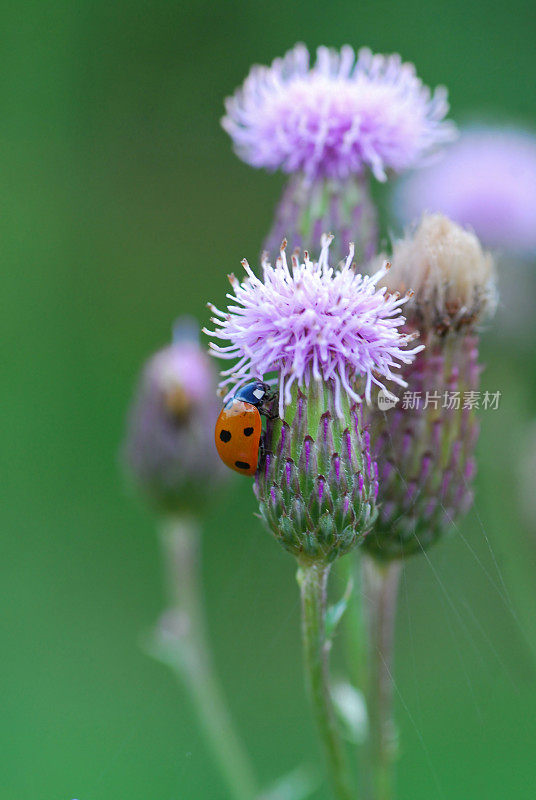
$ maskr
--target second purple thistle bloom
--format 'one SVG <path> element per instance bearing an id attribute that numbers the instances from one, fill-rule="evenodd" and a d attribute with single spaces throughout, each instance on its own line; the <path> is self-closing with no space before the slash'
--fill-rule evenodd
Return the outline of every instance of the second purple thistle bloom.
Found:
<path id="1" fill-rule="evenodd" d="M 253 66 L 242 87 L 226 102 L 227 113 L 222 122 L 224 128 L 231 135 L 240 158 L 253 166 L 290 173 L 301 172 L 313 179 L 320 176 L 341 179 L 370 170 L 378 180 L 385 180 L 389 169 L 398 172 L 417 165 L 424 157 L 455 136 L 455 127 L 444 119 L 449 109 L 446 88 L 438 87 L 433 94 L 417 76 L 413 64 L 403 62 L 398 54 L 384 56 L 363 48 L 356 54 L 351 46 L 343 46 L 340 51 L 318 47 L 316 62 L 311 65 L 308 49 L 302 44 L 298 44 L 282 58 L 274 60 L 271 66 Z"/>
<path id="2" fill-rule="evenodd" d="M 440 86 L 433 92 L 420 81 L 412 64 L 403 62 L 400 56 L 375 54 L 364 47 L 356 53 L 348 44 L 339 50 L 320 47 L 313 63 L 305 45 L 298 45 L 268 66 L 254 66 L 243 84 L 226 102 L 226 114 L 221 123 L 232 138 L 236 152 L 246 163 L 272 171 L 281 170 L 290 176 L 276 211 L 275 218 L 264 244 L 271 257 L 276 257 L 281 240 L 286 237 L 291 248 L 307 249 L 316 256 L 321 234 L 330 231 L 337 235 L 331 255 L 334 264 L 345 258 L 350 242 L 354 242 L 360 263 L 370 260 L 377 250 L 377 215 L 369 190 L 370 176 L 384 182 L 389 175 L 422 165 L 447 142 L 456 137 L 455 125 L 445 119 L 449 108 L 446 89 Z"/>

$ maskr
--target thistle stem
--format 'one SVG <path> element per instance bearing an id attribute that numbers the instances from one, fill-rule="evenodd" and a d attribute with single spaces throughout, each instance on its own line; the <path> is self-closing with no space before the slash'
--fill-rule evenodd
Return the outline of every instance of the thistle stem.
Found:
<path id="1" fill-rule="evenodd" d="M 366 682 L 367 664 L 367 634 L 364 616 L 362 584 L 363 581 L 359 549 L 358 547 L 343 558 L 337 559 L 334 566 L 340 585 L 345 586 L 351 581 L 353 588 L 341 624 L 343 631 L 343 649 L 348 677 L 354 687 L 364 694 Z"/>
<path id="2" fill-rule="evenodd" d="M 370 195 L 370 182 L 367 176 L 354 176 L 348 180 L 322 179 L 311 180 L 302 174 L 296 173 L 289 178 L 275 213 L 275 218 L 264 244 L 264 249 L 274 258 L 278 253 L 283 238 L 287 239 L 291 252 L 296 246 L 317 256 L 322 233 L 334 232 L 337 238 L 332 246 L 332 257 L 335 264 L 347 257 L 349 242 L 356 244 L 356 260 L 359 264 L 368 262 L 377 251 L 378 237 L 377 213 Z"/>
<path id="3" fill-rule="evenodd" d="M 327 582 L 330 566 L 325 564 L 301 561 L 297 573 L 297 580 L 300 587 L 302 611 L 302 629 L 305 669 L 314 715 L 326 760 L 333 797 L 337 800 L 355 800 L 355 795 L 352 791 L 343 745 L 336 728 L 329 686 L 328 656 L 329 644 L 326 639 L 325 621 L 327 596 Z"/>
<path id="4" fill-rule="evenodd" d="M 397 753 L 397 739 L 393 716 L 393 665 L 394 631 L 398 585 L 401 571 L 401 562 L 396 560 L 383 564 L 364 554 L 362 558 L 364 599 L 367 613 L 369 648 L 366 691 L 369 731 L 367 759 L 370 778 L 370 800 L 392 800 L 394 796 L 394 765 Z"/>
<path id="5" fill-rule="evenodd" d="M 151 654 L 171 667 L 178 679 L 188 690 L 214 757 L 227 784 L 229 796 L 233 800 L 252 800 L 256 795 L 256 784 L 248 757 L 236 732 L 213 665 L 207 634 L 203 606 L 199 561 L 200 530 L 198 521 L 192 517 L 178 515 L 164 520 L 161 526 L 161 541 L 166 573 L 169 607 L 159 621 L 149 646 Z"/>

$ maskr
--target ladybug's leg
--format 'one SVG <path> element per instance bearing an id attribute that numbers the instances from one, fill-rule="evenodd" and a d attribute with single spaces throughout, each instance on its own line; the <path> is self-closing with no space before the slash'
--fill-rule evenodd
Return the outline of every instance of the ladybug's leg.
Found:
<path id="1" fill-rule="evenodd" d="M 265 435 L 264 431 L 260 439 L 259 446 L 259 450 L 258 469 L 260 469 L 263 464 L 265 460 L 266 454 Z"/>
<path id="2" fill-rule="evenodd" d="M 262 405 L 259 410 L 267 419 L 272 420 L 278 418 L 278 413 L 276 409 L 278 396 L 277 392 L 273 392 L 272 394 L 266 395 L 263 401 Z"/>

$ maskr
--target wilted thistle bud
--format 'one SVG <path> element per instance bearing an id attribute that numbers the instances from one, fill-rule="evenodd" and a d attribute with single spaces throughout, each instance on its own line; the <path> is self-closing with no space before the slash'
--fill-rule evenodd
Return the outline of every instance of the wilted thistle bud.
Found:
<path id="1" fill-rule="evenodd" d="M 279 169 L 291 175 L 264 246 L 272 256 L 285 236 L 292 248 L 301 247 L 315 254 L 322 232 L 336 231 L 337 237 L 331 256 L 334 265 L 345 258 L 351 241 L 357 242 L 359 259 L 369 260 L 376 251 L 377 237 L 376 212 L 369 193 L 370 176 L 385 182 L 389 173 L 397 173 L 421 164 L 429 154 L 454 137 L 455 127 L 444 120 L 448 107 L 446 90 L 441 86 L 432 94 L 417 76 L 413 64 L 403 63 L 399 55 L 384 56 L 363 48 L 356 53 L 347 45 L 338 50 L 320 46 L 313 64 L 306 46 L 299 44 L 268 66 L 254 66 L 242 86 L 227 101 L 223 126 L 232 138 L 238 155 L 249 164 L 273 171 Z"/>
<path id="2" fill-rule="evenodd" d="M 496 302 L 492 258 L 483 251 L 476 237 L 442 215 L 425 215 L 415 232 L 393 245 L 392 269 L 386 278 L 388 289 L 404 292 L 410 284 L 416 294 L 406 308 L 408 331 L 418 331 L 425 348 L 402 372 L 409 387 L 396 406 L 388 410 L 377 407 L 370 409 L 368 421 L 378 463 L 381 505 L 377 521 L 365 544 L 369 552 L 381 560 L 402 557 L 426 549 L 470 507 L 473 497 L 472 482 L 475 472 L 474 449 L 479 434 L 475 408 L 480 372 L 477 327 L 483 316 L 494 308 Z"/>
<path id="3" fill-rule="evenodd" d="M 216 452 L 213 438 L 214 422 L 219 411 L 216 395 L 216 377 L 210 360 L 199 344 L 197 322 L 181 318 L 175 327 L 173 343 L 152 356 L 144 367 L 129 415 L 124 448 L 124 456 L 127 468 L 137 484 L 160 511 L 171 512 L 188 510 L 204 499 L 224 473 Z"/>
<path id="4" fill-rule="evenodd" d="M 372 383 L 383 387 L 384 380 L 402 381 L 395 371 L 402 363 L 410 364 L 419 348 L 403 349 L 414 336 L 401 334 L 400 306 L 407 301 L 375 287 L 386 272 L 384 268 L 371 278 L 355 273 L 352 250 L 341 270 L 330 269 L 328 258 L 331 237 L 324 236 L 319 262 L 312 262 L 306 253 L 302 264 L 295 253 L 289 270 L 284 245 L 274 268 L 264 259 L 262 280 L 243 262 L 248 277 L 241 283 L 231 275 L 234 294 L 227 312 L 221 312 L 212 306 L 216 331 L 209 333 L 229 343 L 227 347 L 211 344 L 213 354 L 238 362 L 223 374 L 222 387 L 235 382 L 237 388 L 255 377 L 278 385 L 278 417 L 268 421 L 264 444 L 266 450 L 255 477 L 255 490 L 262 518 L 282 545 L 300 559 L 329 563 L 361 541 L 374 521 L 377 478 L 367 433 L 362 430 L 360 407 L 362 391 L 370 399 Z"/>

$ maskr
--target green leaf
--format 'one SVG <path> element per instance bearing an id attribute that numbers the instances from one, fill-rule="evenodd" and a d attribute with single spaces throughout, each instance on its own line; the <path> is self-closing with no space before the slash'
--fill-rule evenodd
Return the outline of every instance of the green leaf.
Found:
<path id="1" fill-rule="evenodd" d="M 332 688 L 332 695 L 333 705 L 338 719 L 342 726 L 342 733 L 347 740 L 357 744 L 361 744 L 365 742 L 368 734 L 368 719 L 365 700 L 361 692 L 348 682 L 344 681 L 338 681 Z"/>
<path id="2" fill-rule="evenodd" d="M 319 785 L 319 781 L 317 775 L 311 768 L 304 766 L 300 766 L 287 775 L 278 780 L 272 787 L 262 793 L 257 800 L 305 800 L 315 792 Z"/>
<path id="3" fill-rule="evenodd" d="M 353 591 L 353 579 L 349 578 L 345 591 L 342 597 L 339 601 L 328 608 L 326 613 L 325 628 L 325 633 L 328 644 L 332 640 L 338 625 L 342 618 L 347 607 Z"/>

